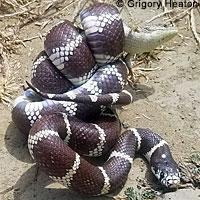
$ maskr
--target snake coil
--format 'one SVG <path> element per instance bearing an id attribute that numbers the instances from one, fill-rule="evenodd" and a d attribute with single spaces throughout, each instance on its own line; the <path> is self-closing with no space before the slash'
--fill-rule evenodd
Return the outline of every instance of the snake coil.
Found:
<path id="1" fill-rule="evenodd" d="M 120 134 L 121 131 L 120 122 L 112 105 L 117 104 L 125 105 L 131 103 L 132 99 L 132 95 L 124 89 L 127 82 L 127 68 L 124 62 L 120 58 L 124 48 L 124 31 L 123 24 L 118 11 L 114 6 L 108 4 L 100 3 L 89 7 L 81 13 L 81 20 L 84 31 L 76 27 L 67 20 L 63 21 L 56 25 L 48 32 L 44 45 L 45 50 L 40 53 L 33 64 L 30 89 L 26 90 L 21 96 L 17 97 L 14 103 L 12 114 L 13 121 L 20 130 L 28 135 L 28 146 L 30 153 L 34 160 L 45 173 L 54 180 L 73 190 L 85 195 L 100 195 L 105 194 L 115 189 L 125 181 L 133 162 L 135 152 L 137 151 L 146 157 L 154 174 L 163 185 L 170 187 L 179 183 L 179 172 L 176 164 L 172 157 L 167 143 L 159 136 L 148 129 L 132 128 Z M 81 155 L 94 157 L 98 157 L 109 151 L 111 151 L 110 158 L 101 166 L 95 166 L 85 160 Z"/>

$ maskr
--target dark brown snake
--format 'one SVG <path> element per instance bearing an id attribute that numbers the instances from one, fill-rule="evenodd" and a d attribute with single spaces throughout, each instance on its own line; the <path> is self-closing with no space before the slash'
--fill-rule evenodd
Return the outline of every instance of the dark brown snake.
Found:
<path id="1" fill-rule="evenodd" d="M 54 180 L 73 190 L 85 195 L 100 195 L 108 193 L 116 188 L 126 180 L 133 161 L 136 150 L 147 158 L 154 174 L 163 185 L 170 187 L 178 184 L 180 180 L 177 165 L 173 159 L 167 144 L 160 136 L 147 129 L 130 129 L 120 134 L 120 122 L 114 111 L 113 104 L 119 104 L 123 105 L 131 103 L 132 97 L 130 93 L 123 89 L 127 82 L 127 67 L 120 58 L 123 51 L 124 37 L 124 33 L 122 21 L 119 16 L 119 12 L 114 6 L 106 4 L 96 4 L 84 10 L 81 14 L 81 19 L 84 30 L 84 35 L 81 29 L 77 28 L 66 20 L 58 24 L 51 29 L 47 35 L 44 44 L 45 51 L 41 52 L 34 62 L 32 70 L 31 89 L 27 90 L 15 100 L 12 115 L 13 120 L 17 127 L 24 133 L 28 134 L 28 146 L 30 153 L 34 160 L 45 173 Z M 101 166 L 95 166 L 86 161 L 81 155 L 93 156 L 98 157 L 109 151 L 111 151 L 109 159 Z"/>

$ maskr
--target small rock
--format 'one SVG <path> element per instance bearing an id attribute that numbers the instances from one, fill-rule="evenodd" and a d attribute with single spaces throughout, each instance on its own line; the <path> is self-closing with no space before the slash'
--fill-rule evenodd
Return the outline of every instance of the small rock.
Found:
<path id="1" fill-rule="evenodd" d="M 165 108 L 166 106 L 166 104 L 165 103 L 161 103 L 160 106 L 161 108 Z"/>
<path id="2" fill-rule="evenodd" d="M 193 66 L 190 68 L 195 69 L 196 69 L 196 66 L 195 65 L 191 65 Z"/>
<path id="3" fill-rule="evenodd" d="M 129 124 L 127 122 L 123 122 L 121 123 L 123 128 L 125 129 L 129 128 Z"/>

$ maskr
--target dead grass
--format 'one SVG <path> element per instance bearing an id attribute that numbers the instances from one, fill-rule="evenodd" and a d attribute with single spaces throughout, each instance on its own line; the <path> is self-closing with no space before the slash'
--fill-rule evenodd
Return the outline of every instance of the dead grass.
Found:
<path id="1" fill-rule="evenodd" d="M 16 37 L 16 33 L 17 31 L 15 26 L 6 26 L 3 31 L 2 29 L 0 32 L 0 102 L 2 102 L 5 104 L 10 105 L 12 100 L 13 95 L 17 92 L 20 86 L 19 81 L 20 83 L 18 76 L 17 77 L 18 71 L 20 67 L 20 63 L 13 59 L 12 60 L 12 55 L 17 53 L 18 52 L 18 48 L 15 44 Z"/>
<path id="2" fill-rule="evenodd" d="M 191 153 L 191 155 L 179 164 L 179 166 L 181 173 L 181 179 L 183 184 L 191 184 L 192 187 L 196 187 L 200 189 L 200 152 L 193 152 L 195 153 Z"/>
<path id="3" fill-rule="evenodd" d="M 16 54 L 20 54 L 19 48 L 22 44 L 26 48 L 25 42 L 30 41 L 39 37 L 42 37 L 42 34 L 38 34 L 37 36 L 29 38 L 20 38 L 20 30 L 25 26 L 29 24 L 34 22 L 36 26 L 40 26 L 42 30 L 48 23 L 48 20 L 45 20 L 43 23 L 39 22 L 42 19 L 47 19 L 51 20 L 52 18 L 69 9 L 77 0 L 66 1 L 62 0 L 50 0 L 46 1 L 40 0 L 2 0 L 0 3 L 0 23 L 4 24 L 0 30 L 0 102 L 10 105 L 14 96 L 21 86 L 23 81 L 20 77 L 18 71 L 21 66 L 19 61 L 15 60 L 12 55 Z M 4 23 L 6 19 L 8 23 Z"/>
<path id="4" fill-rule="evenodd" d="M 19 86 L 16 82 L 15 73 L 14 75 L 11 69 L 5 71 L 7 72 L 3 74 L 0 78 L 0 101 L 5 104 L 9 106 L 12 104 L 12 99 L 14 94 L 16 94 L 16 93 L 20 87 Z"/>
<path id="5" fill-rule="evenodd" d="M 20 63 L 16 61 L 13 61 L 9 60 L 7 54 L 4 52 L 1 53 L 0 64 L 0 101 L 7 105 L 11 105 L 13 96 L 13 94 L 14 96 L 20 87 L 20 82 L 21 82 L 19 78 L 17 78 L 18 76 L 18 70 L 20 67 Z"/>
<path id="6" fill-rule="evenodd" d="M 9 23 L 4 23 L 4 25 L 0 31 L 0 50 L 1 48 L 0 57 L 0 101 L 4 102 L 10 102 L 13 96 L 12 94 L 16 89 L 15 85 L 16 79 L 18 79 L 17 75 L 13 71 L 18 69 L 15 68 L 16 62 L 19 69 L 20 65 L 17 61 L 12 59 L 12 54 L 19 54 L 18 47 L 22 45 L 26 48 L 26 42 L 43 36 L 40 32 L 35 36 L 28 38 L 22 38 L 20 35 L 20 31 L 23 27 L 28 25 L 32 23 L 36 26 L 40 26 L 40 31 L 56 17 L 60 18 L 58 17 L 66 12 L 71 14 L 71 9 L 74 8 L 73 17 L 73 22 L 78 24 L 77 19 L 81 10 L 88 6 L 88 4 L 94 3 L 96 1 L 92 0 L 88 1 L 84 0 L 72 0 L 68 1 L 60 0 L 0 0 L 0 23 L 6 20 Z M 176 23 L 187 18 L 189 19 L 188 26 L 191 30 L 196 41 L 199 46 L 200 42 L 199 36 L 198 29 L 195 22 L 195 17 L 200 14 L 200 9 L 177 9 L 169 10 L 165 7 L 163 7 L 163 13 L 160 14 L 145 22 L 147 23 L 151 22 L 159 18 L 164 17 L 166 22 L 175 24 Z M 148 81 L 148 73 L 160 69 L 151 69 L 151 62 L 157 58 L 156 56 L 160 51 L 154 51 L 154 55 L 150 54 L 135 55 L 132 57 L 132 61 L 133 67 L 131 72 L 130 70 L 130 78 L 129 80 L 131 84 L 134 84 L 140 80 L 142 76 L 146 81 Z M 114 3 L 110 0 L 107 0 L 108 3 Z M 180 36 L 184 41 L 184 36 L 180 35 Z M 124 8 L 124 7 L 120 9 L 120 13 Z M 128 12 L 130 11 L 126 8 Z M 194 14 L 195 11 L 197 15 Z M 161 51 L 165 49 L 163 48 Z"/>
<path id="7" fill-rule="evenodd" d="M 193 8 L 191 7 L 187 9 L 182 9 L 178 8 L 170 10 L 169 10 L 165 7 L 163 7 L 163 13 L 157 15 L 150 19 L 145 22 L 146 24 L 150 23 L 155 20 L 165 17 L 165 19 L 166 23 L 170 23 L 176 27 L 176 23 L 181 22 L 179 21 L 185 20 L 185 27 L 180 28 L 182 29 L 190 29 L 197 44 L 200 48 L 200 40 L 199 27 L 196 25 L 195 18 L 199 16 L 200 18 L 200 9 L 198 8 Z M 151 72 L 152 73 L 153 71 L 160 70 L 160 68 L 152 69 L 151 67 L 151 63 L 156 60 L 159 60 L 158 55 L 163 51 L 170 51 L 174 49 L 170 49 L 162 47 L 162 48 L 156 50 L 150 53 L 146 53 L 132 56 L 131 62 L 132 64 L 132 68 L 129 72 L 129 82 L 130 86 L 131 86 L 140 81 L 141 78 L 145 78 L 145 79 L 147 83 L 149 79 L 148 77 L 148 73 Z M 186 37 L 185 37 L 179 33 L 180 34 L 178 34 L 181 39 L 181 40 L 185 40 Z M 142 66 L 141 65 L 145 67 L 139 67 L 137 66 Z"/>

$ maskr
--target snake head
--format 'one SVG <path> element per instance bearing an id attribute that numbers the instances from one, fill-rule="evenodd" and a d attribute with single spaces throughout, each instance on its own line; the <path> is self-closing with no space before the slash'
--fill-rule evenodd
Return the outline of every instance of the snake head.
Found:
<path id="1" fill-rule="evenodd" d="M 156 167 L 151 167 L 152 172 L 153 172 L 156 177 L 160 182 L 163 185 L 168 188 L 176 188 L 180 182 L 180 173 L 178 168 L 176 164 L 169 162 L 159 163 Z"/>

